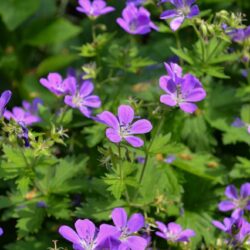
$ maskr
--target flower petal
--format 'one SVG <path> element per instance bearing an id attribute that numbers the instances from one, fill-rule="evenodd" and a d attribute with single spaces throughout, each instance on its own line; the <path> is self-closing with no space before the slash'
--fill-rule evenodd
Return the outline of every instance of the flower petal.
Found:
<path id="1" fill-rule="evenodd" d="M 167 226 L 163 223 L 159 221 L 156 221 L 156 226 L 157 224 L 158 229 L 165 233 L 166 232 L 168 231 Z"/>
<path id="2" fill-rule="evenodd" d="M 138 250 L 145 250 L 147 246 L 147 242 L 146 239 L 143 238 L 139 236 L 132 236 L 128 237 L 126 241 L 121 244 L 123 244 L 128 247 L 126 248 L 123 249 L 126 250 L 124 249 Z M 118 249 L 120 250 L 120 248 Z"/>
<path id="3" fill-rule="evenodd" d="M 129 233 L 134 233 L 138 231 L 143 227 L 144 227 L 145 223 L 144 217 L 143 215 L 139 213 L 136 213 L 132 215 L 128 221 L 127 226 L 129 230 Z"/>
<path id="4" fill-rule="evenodd" d="M 81 86 L 80 91 L 80 95 L 83 97 L 85 97 L 89 95 L 93 92 L 94 88 L 94 87 L 93 83 L 89 80 L 85 80 Z"/>
<path id="5" fill-rule="evenodd" d="M 197 88 L 195 89 L 194 89 L 184 98 L 186 102 L 198 102 L 202 100 L 206 97 L 206 93 L 203 88 Z"/>
<path id="6" fill-rule="evenodd" d="M 120 229 L 124 227 L 126 227 L 127 223 L 127 215 L 126 211 L 122 208 L 116 208 L 114 209 L 113 210 L 111 216 L 116 227 Z"/>
<path id="7" fill-rule="evenodd" d="M 238 208 L 234 210 L 231 216 L 233 218 L 237 220 L 243 216 L 244 212 L 244 210 L 240 208 Z"/>
<path id="8" fill-rule="evenodd" d="M 225 232 L 227 231 L 227 229 L 224 224 L 219 221 L 214 220 L 213 222 L 212 220 L 212 224 L 217 228 Z"/>
<path id="9" fill-rule="evenodd" d="M 177 11 L 175 10 L 167 10 L 163 12 L 160 17 L 162 19 L 168 19 L 173 18 L 178 16 Z"/>
<path id="10" fill-rule="evenodd" d="M 107 130 L 106 128 L 106 135 L 108 139 L 112 142 L 117 143 L 121 142 L 122 138 L 121 137 L 118 133 L 117 130 L 116 130 L 112 128 L 108 128 Z"/>
<path id="11" fill-rule="evenodd" d="M 169 222 L 171 223 L 168 223 L 167 227 L 171 234 L 177 234 L 175 235 L 179 234 L 182 230 L 182 227 L 178 224 L 173 222 Z"/>
<path id="12" fill-rule="evenodd" d="M 142 120 L 139 120 L 133 123 L 130 130 L 131 132 L 131 134 L 144 134 L 150 132 L 152 130 L 152 126 L 151 122 L 145 119 L 140 119 Z"/>
<path id="13" fill-rule="evenodd" d="M 177 105 L 177 102 L 176 101 L 172 96 L 168 95 L 161 95 L 160 100 L 160 102 L 167 105 L 167 106 L 171 106 L 172 107 Z"/>
<path id="14" fill-rule="evenodd" d="M 9 101 L 12 95 L 12 92 L 8 90 L 6 91 L 5 91 L 1 94 L 0 101 L 0 109 L 4 108 L 4 107 Z"/>
<path id="15" fill-rule="evenodd" d="M 77 107 L 73 102 L 73 97 L 68 95 L 66 97 L 65 95 L 64 102 L 65 104 L 71 107 L 76 108 Z"/>
<path id="16" fill-rule="evenodd" d="M 196 112 L 194 111 L 198 108 L 197 107 L 195 104 L 191 103 L 183 102 L 184 103 L 180 103 L 179 105 L 182 110 L 187 113 L 191 113 Z"/>
<path id="17" fill-rule="evenodd" d="M 80 112 L 85 116 L 88 118 L 91 118 L 92 112 L 92 110 L 90 108 L 83 106 L 79 108 Z"/>
<path id="18" fill-rule="evenodd" d="M 83 220 L 79 219 L 75 222 L 75 226 L 77 233 L 81 239 L 87 240 L 88 238 L 88 241 L 93 241 L 93 240 L 95 236 L 96 228 L 94 224 L 90 220 L 86 219 Z"/>
<path id="19" fill-rule="evenodd" d="M 105 111 L 100 114 L 96 116 L 101 120 L 99 121 L 115 129 L 118 129 L 119 128 L 119 124 L 118 120 L 115 115 L 108 111 Z"/>
<path id="20" fill-rule="evenodd" d="M 99 97 L 100 96 L 91 95 L 93 96 L 88 96 L 84 98 L 84 100 L 83 104 L 89 107 L 94 108 L 99 108 L 101 105 L 101 101 Z"/>
<path id="21" fill-rule="evenodd" d="M 220 202 L 218 205 L 218 207 L 220 211 L 225 211 L 223 212 L 232 210 L 236 207 L 235 205 L 232 201 L 225 200 L 225 201 Z"/>
<path id="22" fill-rule="evenodd" d="M 246 183 L 242 185 L 240 189 L 240 195 L 242 198 L 246 198 L 250 196 L 250 183 Z"/>
<path id="23" fill-rule="evenodd" d="M 190 237 L 194 237 L 196 235 L 194 231 L 190 229 L 185 229 L 187 230 L 184 230 L 180 233 L 177 241 L 182 242 L 188 242 Z"/>
<path id="24" fill-rule="evenodd" d="M 187 16 L 188 19 L 189 17 L 189 19 L 195 16 L 199 15 L 200 11 L 198 5 L 195 5 L 191 7 L 190 12 Z"/>
<path id="25" fill-rule="evenodd" d="M 120 124 L 124 125 L 128 125 L 129 124 L 133 121 L 134 117 L 134 112 L 133 108 L 128 105 L 120 105 L 118 109 L 118 116 Z"/>
<path id="26" fill-rule="evenodd" d="M 134 136 L 126 136 L 124 139 L 130 144 L 134 147 L 142 147 L 144 145 L 144 141 L 138 137 Z"/>
<path id="27" fill-rule="evenodd" d="M 180 27 L 184 20 L 184 16 L 180 16 L 180 17 L 175 18 L 170 22 L 170 26 L 173 31 L 176 31 Z"/>
<path id="28" fill-rule="evenodd" d="M 226 196 L 230 199 L 238 199 L 238 193 L 236 187 L 234 185 L 230 185 L 226 187 L 225 192 L 225 196 Z"/>
<path id="29" fill-rule="evenodd" d="M 59 232 L 62 237 L 73 243 L 74 243 L 78 244 L 80 241 L 80 239 L 76 232 L 71 228 L 67 226 L 62 226 L 59 228 Z"/>

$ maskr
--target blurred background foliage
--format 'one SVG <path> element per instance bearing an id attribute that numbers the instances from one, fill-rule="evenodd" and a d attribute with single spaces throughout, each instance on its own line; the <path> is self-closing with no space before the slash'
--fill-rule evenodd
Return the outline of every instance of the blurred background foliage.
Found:
<path id="1" fill-rule="evenodd" d="M 158 122 L 157 111 L 149 106 L 159 97 L 158 78 L 165 73 L 163 63 L 176 54 L 185 62 L 185 69 L 199 76 L 208 93 L 206 101 L 195 116 L 188 116 L 178 111 L 169 113 L 161 134 L 157 136 L 151 148 L 149 164 L 141 192 L 140 204 L 149 214 L 158 211 L 158 216 L 163 219 L 166 212 L 170 218 L 178 217 L 178 222 L 195 230 L 198 235 L 193 243 L 205 242 L 209 245 L 215 242 L 214 231 L 209 222 L 216 213 L 216 205 L 225 185 L 233 181 L 237 184 L 250 178 L 248 154 L 249 150 L 250 138 L 245 130 L 230 126 L 235 117 L 249 113 L 249 85 L 240 73 L 242 67 L 236 54 L 225 57 L 225 50 L 230 45 L 226 42 L 219 47 L 214 57 L 217 61 L 195 61 L 199 56 L 199 44 L 195 44 L 193 33 L 188 29 L 178 33 L 183 48 L 187 48 L 189 52 L 183 54 L 176 44 L 176 36 L 168 31 L 167 25 L 160 26 L 159 16 L 163 7 L 156 8 L 154 0 L 149 0 L 146 6 L 151 12 L 154 20 L 161 28 L 161 32 L 156 32 L 144 37 L 131 37 L 118 27 L 115 20 L 119 16 L 125 4 L 123 0 L 108 0 L 109 5 L 116 7 L 116 11 L 99 19 L 94 25 L 86 16 L 76 12 L 76 0 L 0 0 L 0 90 L 11 89 L 14 93 L 11 105 L 20 105 L 21 100 L 39 97 L 50 107 L 58 107 L 58 100 L 39 84 L 39 79 L 50 72 L 57 71 L 66 76 L 69 67 L 76 68 L 79 74 L 84 71 L 94 78 L 97 93 L 101 96 L 105 108 L 115 110 L 118 105 L 130 95 L 129 102 L 140 99 L 147 102 L 148 106 L 137 102 L 151 115 L 154 122 Z M 107 170 L 99 167 L 101 162 L 105 166 L 105 158 L 100 160 L 100 153 L 107 156 L 111 144 L 106 144 L 100 149 L 100 143 L 104 138 L 104 129 L 102 125 L 92 123 L 85 119 L 77 112 L 68 111 L 63 122 L 66 128 L 71 129 L 67 147 L 47 144 L 39 151 L 27 150 L 25 155 L 17 148 L 7 145 L 3 147 L 3 156 L 0 175 L 2 179 L 0 187 L 4 194 L 0 198 L 0 209 L 4 210 L 2 217 L 6 237 L 0 238 L 0 245 L 10 250 L 41 250 L 51 246 L 51 240 L 59 238 L 56 230 L 63 220 L 68 220 L 76 216 L 92 218 L 96 220 L 107 220 L 111 208 L 125 204 L 117 187 L 118 183 L 110 181 L 113 175 L 102 178 Z M 236 12 L 250 13 L 250 2 L 243 0 L 197 0 L 200 10 L 206 10 L 205 17 L 223 9 Z M 159 159 L 169 153 L 178 155 L 177 160 L 167 170 Z M 50 128 L 50 111 L 45 108 L 40 112 L 44 122 L 39 129 Z M 22 172 L 24 159 L 28 160 L 28 166 L 35 167 L 32 178 L 25 178 L 28 173 Z M 128 177 L 133 173 L 130 165 L 123 163 Z M 143 152 L 131 150 L 132 157 L 140 156 Z M 93 29 L 97 33 L 96 44 L 92 43 Z M 49 205 L 45 210 L 40 202 L 41 198 Z M 216 41 L 211 40 L 207 50 L 212 49 Z M 178 216 L 181 207 L 186 211 L 184 216 Z M 39 190 L 30 190 L 33 181 Z M 66 167 L 74 164 L 74 171 Z M 45 150 L 53 146 L 51 153 Z M 218 66 L 223 64 L 225 71 Z M 12 232 L 16 225 L 17 233 Z M 126 184 L 119 189 L 124 190 Z M 157 183 L 157 188 L 151 189 Z M 109 191 L 104 191 L 109 185 Z M 129 188 L 133 186 L 130 181 Z"/>

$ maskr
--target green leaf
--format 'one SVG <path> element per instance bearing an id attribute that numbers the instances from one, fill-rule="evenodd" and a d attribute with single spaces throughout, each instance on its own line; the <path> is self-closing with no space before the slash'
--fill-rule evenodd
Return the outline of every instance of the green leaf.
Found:
<path id="1" fill-rule="evenodd" d="M 183 50 L 181 49 L 176 49 L 172 47 L 171 48 L 172 52 L 178 56 L 185 61 L 192 65 L 194 64 L 194 62 L 192 58 L 189 54 L 187 49 L 184 48 Z"/>
<path id="2" fill-rule="evenodd" d="M 205 154 L 194 154 L 188 153 L 187 156 L 180 156 L 182 157 L 176 159 L 172 164 L 174 166 L 184 171 L 203 178 L 216 182 L 223 183 L 223 175 L 225 174 L 225 170 L 224 167 L 220 166 L 214 158 L 210 155 L 203 153 Z M 208 164 L 212 162 L 216 162 L 217 163 L 215 168 L 210 168 Z"/>
<path id="3" fill-rule="evenodd" d="M 81 32 L 81 28 L 75 25 L 74 25 L 66 19 L 61 18 L 54 21 L 48 25 L 43 28 L 45 29 L 40 30 L 40 29 L 36 31 L 38 33 L 33 34 L 31 37 L 26 40 L 26 44 L 27 43 L 34 46 L 41 46 L 55 44 L 61 43 L 77 35 Z"/>
<path id="4" fill-rule="evenodd" d="M 183 128 L 181 132 L 181 135 L 183 139 L 187 142 L 188 146 L 196 151 L 211 151 L 212 147 L 216 145 L 216 141 L 211 134 L 204 118 L 204 116 L 200 115 L 196 116 L 191 116 L 186 118 L 184 122 Z"/>
<path id="5" fill-rule="evenodd" d="M 150 149 L 150 153 L 154 154 L 161 153 L 167 153 L 168 151 L 168 147 L 166 146 L 170 143 L 171 135 L 169 132 L 168 134 L 164 135 L 158 135 L 156 138 L 155 137 Z"/>
<path id="6" fill-rule="evenodd" d="M 250 175 L 250 160 L 242 157 L 237 157 L 238 162 L 235 165 L 229 175 L 232 179 L 243 178 L 249 179 Z"/>
<path id="7" fill-rule="evenodd" d="M 16 227 L 18 228 L 18 236 L 22 238 L 23 237 L 28 235 L 31 233 L 39 232 L 38 231 L 42 224 L 45 214 L 45 210 L 42 208 L 36 207 L 36 204 L 31 204 L 18 211 L 18 218 Z"/>
<path id="8" fill-rule="evenodd" d="M 244 105 L 241 109 L 241 118 L 245 123 L 250 124 L 250 105 Z"/>
<path id="9" fill-rule="evenodd" d="M 14 30 L 19 26 L 28 18 L 35 13 L 38 8 L 40 4 L 40 0 L 24 0 L 26 1 L 20 0 L 3 0 L 1 1 L 0 2 L 0 15 L 1 15 L 4 22 L 9 30 L 13 31 Z"/>
<path id="10" fill-rule="evenodd" d="M 66 67 L 78 59 L 77 55 L 73 54 L 66 54 L 62 55 L 59 55 L 48 57 L 39 64 L 37 70 L 37 76 L 41 76 L 45 75 L 50 72 L 59 70 Z"/>

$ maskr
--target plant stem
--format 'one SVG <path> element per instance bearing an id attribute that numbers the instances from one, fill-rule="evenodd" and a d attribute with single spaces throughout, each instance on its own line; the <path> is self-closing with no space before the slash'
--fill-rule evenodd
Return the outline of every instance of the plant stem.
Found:
<path id="1" fill-rule="evenodd" d="M 192 27 L 194 28 L 195 32 L 200 40 L 201 41 L 202 57 L 202 62 L 205 62 L 206 60 L 206 55 L 205 42 L 201 34 L 195 24 L 196 23 L 192 23 Z"/>
<path id="2" fill-rule="evenodd" d="M 145 159 L 142 169 L 139 179 L 139 184 L 141 184 L 144 176 L 148 161 L 149 157 L 149 152 L 152 146 L 154 141 L 162 127 L 164 123 L 165 119 L 165 111 L 164 111 L 161 117 L 161 119 L 157 126 L 155 134 L 154 133 L 153 137 L 145 151 Z M 135 197 L 134 195 L 134 200 L 137 197 L 138 193 L 138 192 L 137 190 Z"/>

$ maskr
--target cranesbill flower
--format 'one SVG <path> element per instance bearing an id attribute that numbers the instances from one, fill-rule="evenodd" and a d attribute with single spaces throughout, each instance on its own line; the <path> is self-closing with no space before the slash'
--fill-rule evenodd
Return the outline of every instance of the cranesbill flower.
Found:
<path id="1" fill-rule="evenodd" d="M 239 118 L 237 117 L 233 122 L 231 125 L 234 127 L 240 128 L 245 127 L 247 128 L 247 132 L 250 134 L 250 124 L 248 124 L 244 122 Z"/>
<path id="2" fill-rule="evenodd" d="M 193 230 L 189 229 L 183 230 L 181 226 L 180 225 L 173 222 L 171 222 L 167 225 L 166 225 L 163 223 L 158 221 L 156 222 L 158 229 L 161 231 L 156 232 L 156 235 L 167 240 L 167 241 L 174 242 L 189 242 L 190 238 L 195 236 L 195 232 Z"/>
<path id="3" fill-rule="evenodd" d="M 94 1 L 88 0 L 79 0 L 78 2 L 80 6 L 76 7 L 77 11 L 78 11 L 85 14 L 90 17 L 96 17 L 96 18 L 102 15 L 104 15 L 115 10 L 115 8 L 113 7 L 107 6 L 106 1 L 102 0 L 92 0 Z"/>
<path id="4" fill-rule="evenodd" d="M 201 84 L 199 80 L 194 76 L 190 74 L 187 74 L 182 77 L 182 69 L 176 64 L 171 63 L 169 66 L 166 62 L 165 65 L 168 72 L 168 76 L 163 76 L 160 78 L 159 85 L 166 93 L 160 97 L 160 101 L 164 104 L 172 107 L 179 106 L 184 112 L 189 113 L 193 113 L 197 108 L 195 102 L 198 102 L 202 100 L 206 97 L 206 93 Z"/>
<path id="5" fill-rule="evenodd" d="M 38 111 L 39 105 L 43 105 L 43 101 L 39 98 L 34 98 L 32 102 L 27 102 L 29 101 L 24 100 L 22 103 L 23 108 L 28 112 L 32 114 L 37 115 Z"/>
<path id="6" fill-rule="evenodd" d="M 64 225 L 59 228 L 59 232 L 63 238 L 64 236 L 64 238 L 72 243 L 73 243 L 73 248 L 76 250 L 99 250 L 102 248 L 99 248 L 101 244 L 100 238 L 96 228 L 94 224 L 89 220 L 87 219 L 83 219 L 85 220 L 78 219 L 75 223 L 75 227 L 76 231 L 69 227 Z"/>
<path id="7" fill-rule="evenodd" d="M 241 217 L 237 219 L 233 218 L 224 218 L 223 223 L 219 221 L 212 221 L 212 224 L 217 228 L 229 235 L 231 239 L 227 241 L 231 244 L 234 245 L 239 245 L 239 243 L 243 243 L 250 235 L 250 224 L 242 217 Z"/>
<path id="8" fill-rule="evenodd" d="M 240 190 L 240 194 L 238 194 L 238 192 L 235 186 L 234 185 L 230 185 L 226 187 L 225 194 L 229 199 L 230 200 L 225 200 L 219 203 L 218 208 L 219 206 L 219 210 L 225 212 L 233 210 L 232 217 L 237 219 L 238 218 L 242 216 L 244 212 L 244 210 L 250 210 L 250 183 L 246 183 L 241 186 Z"/>
<path id="9" fill-rule="evenodd" d="M 56 73 L 49 73 L 47 79 L 46 78 L 42 78 L 40 79 L 40 83 L 50 91 L 56 95 L 59 96 L 65 95 L 68 91 L 68 78 L 67 78 L 64 80 L 60 74 Z"/>
<path id="10" fill-rule="evenodd" d="M 244 41 L 249 38 L 250 38 L 250 26 L 248 26 L 248 27 L 240 29 L 236 29 L 232 31 L 226 33 L 232 38 L 232 40 L 235 42 L 240 43 Z"/>
<path id="11" fill-rule="evenodd" d="M 140 134 L 144 134 L 149 132 L 152 130 L 152 126 L 151 122 L 145 119 L 141 119 L 136 121 L 132 123 L 134 119 L 134 112 L 133 108 L 128 105 L 120 105 L 118 109 L 118 120 L 115 115 L 108 111 L 104 111 L 96 117 L 100 120 L 99 121 L 105 124 L 110 127 L 106 131 L 106 136 L 110 141 L 115 143 L 119 143 L 123 140 L 125 140 L 134 147 L 140 147 L 144 145 L 144 141 L 138 137 L 133 135 Z"/>
<path id="12" fill-rule="evenodd" d="M 122 12 L 122 19 L 121 17 L 117 19 L 117 23 L 127 32 L 130 34 L 137 35 L 143 35 L 148 33 L 151 32 L 151 29 L 158 30 L 158 27 L 151 21 L 150 16 L 150 12 L 148 11 L 143 7 L 136 7 L 135 4 L 130 4 L 126 6 Z"/>
<path id="13" fill-rule="evenodd" d="M 100 227 L 100 234 L 106 235 L 106 237 L 110 237 L 119 241 L 119 249 L 141 250 L 145 250 L 147 245 L 147 240 L 142 237 L 136 235 L 137 232 L 144 227 L 145 223 L 143 215 L 142 215 L 138 213 L 133 214 L 128 220 L 126 211 L 122 208 L 115 208 L 112 212 L 112 217 L 114 224 L 114 226 L 106 224 L 102 224 Z"/>
<path id="14" fill-rule="evenodd" d="M 0 97 L 0 118 L 1 118 L 5 110 L 5 108 L 10 99 L 12 95 L 12 92 L 8 90 L 7 90 L 3 92 Z"/>
<path id="15" fill-rule="evenodd" d="M 0 236 L 2 236 L 4 232 L 2 228 L 0 226 Z"/>
<path id="16" fill-rule="evenodd" d="M 165 163 L 169 164 L 173 163 L 176 159 L 176 156 L 174 155 L 168 155 L 164 160 Z"/>
<path id="17" fill-rule="evenodd" d="M 4 117 L 8 120 L 12 119 L 16 121 L 16 123 L 17 123 L 23 127 L 29 126 L 34 124 L 40 122 L 41 120 L 39 116 L 35 114 L 30 114 L 32 113 L 28 112 L 22 108 L 20 107 L 14 107 L 11 112 L 7 110 L 4 113 Z"/>
<path id="18" fill-rule="evenodd" d="M 92 112 L 93 107 L 94 108 L 99 108 L 101 105 L 101 101 L 99 97 L 95 95 L 91 95 L 94 89 L 94 85 L 93 84 L 90 80 L 86 80 L 82 82 L 82 85 L 78 87 L 76 78 L 72 77 L 69 77 L 68 80 L 69 91 L 69 95 L 65 96 L 64 103 L 74 108 L 75 108 L 79 109 L 81 113 L 85 115 L 86 117 L 90 117 Z"/>
<path id="19" fill-rule="evenodd" d="M 167 10 L 162 13 L 160 17 L 162 19 L 171 19 L 170 26 L 173 31 L 175 31 L 179 28 L 186 18 L 189 19 L 193 18 L 193 17 L 198 15 L 200 11 L 199 10 L 198 5 L 194 5 L 195 1 L 196 0 L 171 0 L 167 2 L 169 2 L 173 5 L 174 5 L 176 9 Z M 163 1 L 161 2 L 165 2 L 167 1 Z"/>

